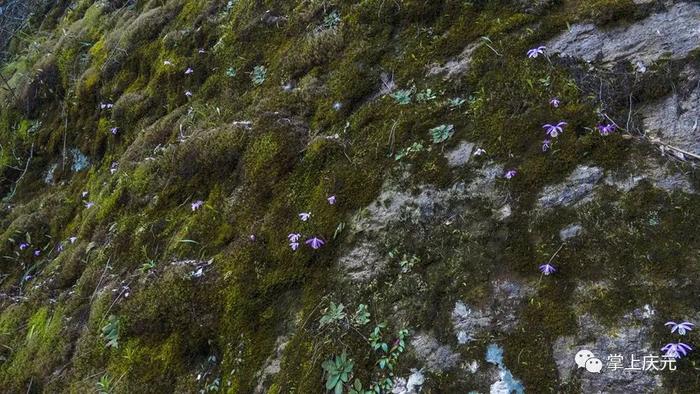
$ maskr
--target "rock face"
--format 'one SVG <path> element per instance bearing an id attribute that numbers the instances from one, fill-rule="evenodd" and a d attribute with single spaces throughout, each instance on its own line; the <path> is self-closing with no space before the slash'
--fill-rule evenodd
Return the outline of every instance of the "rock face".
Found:
<path id="1" fill-rule="evenodd" d="M 603 176 L 603 170 L 599 167 L 580 165 L 569 176 L 564 183 L 546 187 L 538 200 L 539 207 L 547 209 L 562 206 L 569 206 L 580 201 L 589 195 L 595 186 Z"/>
<path id="2" fill-rule="evenodd" d="M 687 66 L 681 75 L 682 81 L 677 92 L 657 102 L 645 106 L 642 111 L 644 128 L 652 137 L 656 137 L 663 142 L 682 149 L 693 154 L 700 155 L 700 79 L 694 67 Z"/>
<path id="3" fill-rule="evenodd" d="M 700 147 L 700 2 L 672 0 L 344 1 L 174 0 L 44 1 L 0 0 L 0 72 L 0 392 L 49 392 L 192 393 L 196 392 L 289 393 L 349 392 L 353 388 L 397 394 L 442 393 L 700 393 L 700 351 L 684 355 L 673 373 L 608 368 L 619 353 L 626 367 L 633 357 L 658 357 L 666 343 L 700 346 L 698 329 L 681 335 L 663 324 L 670 320 L 699 324 L 700 253 L 697 157 Z M 567 122 L 567 131 L 542 151 L 543 122 Z M 605 365 L 598 373 L 576 364 L 578 352 Z"/>
<path id="4" fill-rule="evenodd" d="M 681 59 L 700 46 L 696 38 L 700 29 L 700 5 L 688 2 L 681 2 L 671 6 L 665 11 L 653 14 L 643 20 L 627 26 L 603 30 L 592 24 L 576 24 L 563 34 L 546 44 L 550 51 L 566 56 L 576 57 L 590 62 L 597 61 L 607 64 L 628 61 L 641 70 L 664 56 L 673 59 Z"/>

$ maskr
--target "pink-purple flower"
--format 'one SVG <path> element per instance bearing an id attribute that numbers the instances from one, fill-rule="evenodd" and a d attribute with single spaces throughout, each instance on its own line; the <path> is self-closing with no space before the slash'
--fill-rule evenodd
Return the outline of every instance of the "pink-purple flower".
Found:
<path id="1" fill-rule="evenodd" d="M 187 75 L 192 74 L 194 72 L 192 68 L 190 67 L 189 67 L 185 70 L 184 74 Z"/>
<path id="2" fill-rule="evenodd" d="M 563 128 L 568 124 L 566 123 L 567 122 L 561 121 L 555 125 L 550 124 L 546 124 L 542 126 L 545 130 L 547 135 L 548 135 L 553 138 L 556 138 L 559 134 L 563 133 Z"/>
<path id="3" fill-rule="evenodd" d="M 69 237 L 69 240 L 71 244 L 73 244 L 77 241 L 78 237 L 74 236 L 70 236 L 72 237 Z"/>
<path id="4" fill-rule="evenodd" d="M 298 242 L 301 237 L 301 234 L 297 233 L 292 233 L 288 234 L 288 240 L 291 242 Z"/>
<path id="5" fill-rule="evenodd" d="M 542 145 L 542 151 L 544 152 L 548 151 L 551 147 L 551 140 L 549 139 L 544 139 Z"/>
<path id="6" fill-rule="evenodd" d="M 186 92 L 184 93 L 187 98 L 188 96 L 188 98 L 193 96 L 193 93 L 191 91 L 187 90 L 188 91 L 184 91 Z"/>
<path id="7" fill-rule="evenodd" d="M 334 195 L 332 195 L 328 197 L 327 200 L 330 205 L 334 205 L 336 202 L 336 196 Z"/>
<path id="8" fill-rule="evenodd" d="M 504 176 L 507 179 L 511 179 L 517 175 L 517 171 L 515 169 L 511 169 L 505 172 Z"/>
<path id="9" fill-rule="evenodd" d="M 599 131 L 602 136 L 606 136 L 612 133 L 616 130 L 616 126 L 613 124 L 601 124 L 597 126 L 597 127 Z"/>
<path id="10" fill-rule="evenodd" d="M 33 254 L 37 257 L 40 256 L 41 252 L 39 249 L 36 249 Z"/>
<path id="11" fill-rule="evenodd" d="M 93 202 L 89 201 L 85 203 L 84 202 L 85 208 L 89 209 L 93 207 L 96 204 Z"/>
<path id="12" fill-rule="evenodd" d="M 114 127 L 110 129 L 110 132 L 114 135 L 118 134 L 119 130 L 119 128 L 118 127 Z"/>
<path id="13" fill-rule="evenodd" d="M 678 359 L 682 357 L 687 355 L 687 354 L 692 348 L 688 345 L 679 341 L 678 343 L 669 343 L 660 349 L 665 352 L 663 356 L 669 358 L 674 358 Z"/>
<path id="14" fill-rule="evenodd" d="M 194 211 L 198 210 L 199 209 L 203 206 L 204 202 L 201 200 L 197 200 L 191 204 L 191 210 Z"/>
<path id="15" fill-rule="evenodd" d="M 557 98 L 555 97 L 551 99 L 550 100 L 549 102 L 552 107 L 557 108 L 558 108 L 560 104 L 560 100 Z"/>
<path id="16" fill-rule="evenodd" d="M 109 109 L 113 108 L 113 104 L 111 103 L 100 103 L 100 109 Z"/>
<path id="17" fill-rule="evenodd" d="M 295 251 L 299 248 L 300 244 L 297 242 L 290 242 L 289 244 L 291 249 L 294 251 Z"/>
<path id="18" fill-rule="evenodd" d="M 28 248 L 29 246 L 29 244 L 25 242 L 21 242 L 23 243 L 20 243 L 19 248 L 20 250 L 24 250 Z"/>
<path id="19" fill-rule="evenodd" d="M 671 328 L 671 333 L 678 331 L 678 334 L 683 335 L 685 335 L 687 331 L 691 331 L 694 324 L 686 321 L 681 323 L 676 323 L 672 321 L 670 321 L 666 323 L 665 322 L 665 326 L 670 326 Z"/>
<path id="20" fill-rule="evenodd" d="M 539 270 L 546 276 L 547 276 L 556 272 L 556 268 L 552 265 L 550 263 L 546 263 L 539 266 Z"/>
<path id="21" fill-rule="evenodd" d="M 168 60 L 166 60 L 162 63 L 165 65 L 171 66 L 173 65 L 172 61 Z"/>
<path id="22" fill-rule="evenodd" d="M 326 242 L 316 236 L 305 241 L 305 243 L 314 249 L 318 249 L 324 245 L 325 243 Z"/>
<path id="23" fill-rule="evenodd" d="M 540 55 L 545 53 L 543 52 L 547 49 L 546 48 L 545 46 L 540 46 L 531 49 L 527 51 L 527 54 L 528 58 L 536 58 Z"/>
<path id="24" fill-rule="evenodd" d="M 299 213 L 298 215 L 301 221 L 308 221 L 308 220 L 311 216 L 311 212 L 301 212 L 303 213 Z"/>

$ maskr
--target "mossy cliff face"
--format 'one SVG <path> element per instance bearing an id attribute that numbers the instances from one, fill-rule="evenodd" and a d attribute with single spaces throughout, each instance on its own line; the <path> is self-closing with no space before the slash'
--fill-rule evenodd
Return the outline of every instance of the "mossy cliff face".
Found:
<path id="1" fill-rule="evenodd" d="M 575 367 L 574 354 L 585 348 L 606 362 L 609 355 L 658 355 L 666 343 L 700 344 L 697 332 L 671 333 L 665 322 L 700 321 L 700 239 L 695 235 L 700 216 L 695 160 L 699 51 L 681 29 L 662 30 L 666 20 L 679 27 L 695 23 L 700 7 L 695 3 L 628 1 L 357 1 L 154 0 L 150 1 L 65 1 L 41 3 L 11 38 L 1 70 L 0 147 L 2 209 L 0 219 L 0 392 L 136 392 L 321 393 L 332 387 L 402 393 L 531 392 L 699 392 L 696 351 L 677 360 L 677 370 L 591 373 Z M 350 373 L 334 377 L 329 366 L 344 356 L 353 361 Z M 544 124 L 567 123 L 543 150 Z M 549 261 L 557 271 L 544 276 L 538 268 Z M 534 58 L 526 52 L 542 45 L 550 47 Z M 616 125 L 611 133 L 602 133 L 597 125 Z M 317 249 L 310 247 L 313 236 L 325 242 Z"/>

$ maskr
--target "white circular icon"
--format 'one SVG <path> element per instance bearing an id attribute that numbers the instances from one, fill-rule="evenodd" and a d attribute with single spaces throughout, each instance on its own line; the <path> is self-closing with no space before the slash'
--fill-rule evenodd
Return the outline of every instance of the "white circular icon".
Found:
<path id="1" fill-rule="evenodd" d="M 593 353 L 591 351 L 587 350 L 580 350 L 575 356 L 575 363 L 577 364 L 578 368 L 586 368 L 586 361 L 587 361 L 591 358 L 595 357 Z"/>
<path id="2" fill-rule="evenodd" d="M 603 367 L 602 361 L 598 358 L 592 357 L 587 360 L 585 364 L 585 367 L 588 372 L 595 373 L 600 373 Z"/>

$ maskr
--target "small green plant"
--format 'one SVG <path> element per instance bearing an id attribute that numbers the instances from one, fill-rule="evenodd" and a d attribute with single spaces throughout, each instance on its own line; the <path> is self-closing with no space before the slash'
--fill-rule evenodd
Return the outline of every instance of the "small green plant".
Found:
<path id="1" fill-rule="evenodd" d="M 154 260 L 150 260 L 150 258 L 147 262 L 143 263 L 140 269 L 141 273 L 146 273 L 150 271 L 156 267 L 156 263 Z"/>
<path id="2" fill-rule="evenodd" d="M 370 316 L 371 316 L 367 308 L 369 308 L 364 304 L 360 304 L 357 311 L 356 312 L 353 316 L 352 320 L 354 324 L 361 326 L 366 325 L 370 320 Z"/>
<path id="3" fill-rule="evenodd" d="M 258 86 L 263 84 L 265 82 L 267 75 L 267 70 L 265 66 L 259 65 L 254 67 L 253 71 L 251 73 L 251 79 L 254 85 Z"/>
<path id="4" fill-rule="evenodd" d="M 345 222 L 340 222 L 337 226 L 335 230 L 333 235 L 333 239 L 335 239 L 341 234 L 345 227 Z"/>
<path id="5" fill-rule="evenodd" d="M 458 108 L 462 106 L 466 101 L 465 99 L 459 97 L 455 97 L 448 100 L 448 106 L 452 109 Z"/>
<path id="6" fill-rule="evenodd" d="M 96 387 L 98 394 L 108 394 L 112 393 L 113 389 L 112 382 L 113 382 L 113 378 L 107 373 L 106 373 L 100 377 L 96 384 Z"/>
<path id="7" fill-rule="evenodd" d="M 119 319 L 114 315 L 110 315 L 107 323 L 102 329 L 102 335 L 106 342 L 106 346 L 109 347 L 118 348 L 119 332 Z"/>
<path id="8" fill-rule="evenodd" d="M 445 141 L 451 137 L 454 133 L 454 126 L 451 124 L 448 125 L 445 124 L 438 126 L 429 130 L 431 134 L 433 144 L 441 143 Z"/>
<path id="9" fill-rule="evenodd" d="M 323 23 L 323 27 L 327 29 L 331 29 L 337 27 L 339 24 L 341 20 L 338 11 L 332 11 L 332 12 L 325 16 L 324 19 Z"/>
<path id="10" fill-rule="evenodd" d="M 406 157 L 411 158 L 415 157 L 416 155 L 424 150 L 424 146 L 419 142 L 415 142 L 410 146 L 400 150 L 395 154 L 395 160 L 398 161 Z"/>
<path id="11" fill-rule="evenodd" d="M 434 100 L 438 97 L 437 96 L 431 89 L 425 89 L 424 91 L 420 92 L 416 95 L 416 98 L 418 102 L 423 103 Z"/>
<path id="12" fill-rule="evenodd" d="M 345 350 L 341 355 L 337 356 L 333 359 L 327 360 L 322 364 L 322 367 L 325 372 L 326 378 L 326 382 L 325 386 L 327 391 L 332 391 L 336 394 L 341 394 L 343 391 L 344 385 L 349 382 L 352 371 L 355 363 L 350 359 L 348 359 Z"/>
<path id="13" fill-rule="evenodd" d="M 330 302 L 329 307 L 324 311 L 324 315 L 321 318 L 319 322 L 320 323 L 320 327 L 343 320 L 347 316 L 344 310 L 345 306 L 341 303 L 336 305 L 334 302 Z"/>
<path id="14" fill-rule="evenodd" d="M 391 97 L 400 105 L 407 105 L 411 103 L 412 97 L 411 97 L 414 92 L 414 87 L 410 88 L 412 89 L 404 89 L 398 90 L 390 94 Z"/>
<path id="15" fill-rule="evenodd" d="M 231 78 L 236 76 L 237 72 L 237 70 L 233 67 L 229 67 L 226 71 L 226 75 Z"/>
<path id="16" fill-rule="evenodd" d="M 415 265 L 416 264 L 420 262 L 420 258 L 415 255 L 410 256 L 409 258 L 405 253 L 402 258 L 399 263 L 399 264 L 401 268 L 401 273 L 405 274 L 410 272 Z"/>

